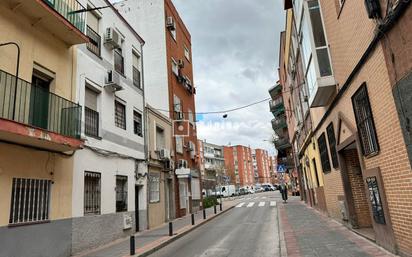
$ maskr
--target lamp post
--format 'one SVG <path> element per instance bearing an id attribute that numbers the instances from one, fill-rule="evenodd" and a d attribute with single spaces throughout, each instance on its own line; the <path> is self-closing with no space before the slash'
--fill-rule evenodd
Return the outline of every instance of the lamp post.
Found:
<path id="1" fill-rule="evenodd" d="M 5 46 L 12 45 L 16 46 L 17 50 L 17 59 L 16 72 L 15 87 L 14 94 L 13 111 L 13 121 L 15 118 L 15 113 L 16 101 L 17 87 L 17 83 L 19 75 L 19 71 L 20 55 L 20 48 L 18 44 L 14 42 L 5 42 L 7 43 L 2 43 L 1 42 L 0 47 Z"/>

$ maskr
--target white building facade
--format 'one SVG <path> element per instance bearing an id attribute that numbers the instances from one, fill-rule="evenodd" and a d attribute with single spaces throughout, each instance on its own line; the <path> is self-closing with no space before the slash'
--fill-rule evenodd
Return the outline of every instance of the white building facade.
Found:
<path id="1" fill-rule="evenodd" d="M 107 0 L 85 0 L 81 3 L 87 8 L 87 34 L 90 39 L 90 43 L 77 47 L 77 100 L 83 108 L 82 117 L 82 136 L 85 140 L 85 149 L 75 154 L 73 179 L 72 208 L 73 217 L 72 240 L 72 253 L 77 253 L 89 248 L 98 246 L 141 230 L 147 229 L 147 169 L 145 151 L 144 93 L 142 75 L 142 49 L 144 41 Z M 109 6 L 110 8 L 95 9 L 100 6 Z"/>

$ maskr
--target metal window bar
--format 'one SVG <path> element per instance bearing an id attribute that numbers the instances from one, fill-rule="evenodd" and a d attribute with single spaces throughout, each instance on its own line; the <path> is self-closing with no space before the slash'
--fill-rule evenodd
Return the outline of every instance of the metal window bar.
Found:
<path id="1" fill-rule="evenodd" d="M 322 133 L 320 137 L 318 139 L 318 144 L 320 153 L 321 161 L 323 172 L 327 172 L 331 171 L 331 169 L 328 152 L 327 149 L 325 133 Z"/>
<path id="2" fill-rule="evenodd" d="M 120 128 L 125 129 L 126 129 L 126 118 L 125 109 L 125 105 L 124 105 L 117 101 L 115 101 L 115 125 Z"/>
<path id="3" fill-rule="evenodd" d="M 16 224 L 40 221 L 47 221 L 49 218 L 49 209 L 51 184 L 51 180 L 37 179 L 13 178 L 12 183 L 11 206 L 10 211 L 9 224 Z"/>
<path id="4" fill-rule="evenodd" d="M 100 214 L 100 197 L 101 193 L 100 189 L 101 187 L 100 182 L 101 184 L 101 174 L 99 173 L 86 171 L 84 175 L 84 214 Z"/>
<path id="5" fill-rule="evenodd" d="M 330 152 L 332 159 L 332 164 L 334 168 L 337 168 L 339 166 L 337 153 L 336 146 L 336 140 L 333 125 L 333 123 L 330 123 L 327 128 L 327 133 L 330 150 Z"/>
<path id="6" fill-rule="evenodd" d="M 83 33 L 85 32 L 85 18 L 86 12 L 72 13 L 73 11 L 84 10 L 85 10 L 84 6 L 79 3 L 78 1 L 74 0 L 42 0 L 46 3 L 52 8 L 59 14 L 74 26 L 80 31 Z"/>
<path id="7" fill-rule="evenodd" d="M 137 70 L 139 69 L 133 66 L 133 85 L 138 86 L 136 87 L 141 88 L 141 74 L 139 70 Z"/>
<path id="8" fill-rule="evenodd" d="M 127 176 L 116 176 L 116 212 L 118 212 L 127 211 Z"/>
<path id="9" fill-rule="evenodd" d="M 379 147 L 371 108 L 367 91 L 365 83 L 352 97 L 352 102 L 359 134 L 360 139 L 362 147 L 363 154 L 366 156 L 379 152 Z"/>
<path id="10" fill-rule="evenodd" d="M 81 126 L 81 106 L 50 92 L 46 92 L 41 88 L 19 78 L 16 87 L 15 82 L 16 77 L 0 69 L 0 118 L 11 120 L 57 133 L 67 136 L 76 138 L 80 138 Z M 39 93 L 46 97 L 41 98 L 37 96 Z M 38 115 L 42 113 L 45 115 Z"/>
<path id="11" fill-rule="evenodd" d="M 100 57 L 101 55 L 101 36 L 91 28 L 88 25 L 87 28 L 86 32 L 88 37 L 90 41 L 91 42 L 87 43 L 87 50 L 88 48 L 91 52 Z"/>
<path id="12" fill-rule="evenodd" d="M 99 112 L 93 110 L 87 107 L 83 107 L 85 108 L 85 134 L 89 136 L 98 137 L 99 137 Z"/>
<path id="13" fill-rule="evenodd" d="M 124 59 L 121 52 L 122 51 L 116 50 L 114 52 L 114 65 L 115 71 L 117 71 L 119 73 L 124 74 Z"/>
<path id="14" fill-rule="evenodd" d="M 135 111 L 134 112 L 134 133 L 138 135 L 138 136 L 142 136 L 142 115 L 139 113 Z"/>

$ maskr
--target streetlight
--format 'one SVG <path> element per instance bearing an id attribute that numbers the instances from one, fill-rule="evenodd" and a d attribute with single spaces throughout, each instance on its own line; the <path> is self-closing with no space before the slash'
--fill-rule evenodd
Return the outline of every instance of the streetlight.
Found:
<path id="1" fill-rule="evenodd" d="M 18 44 L 14 42 L 5 42 L 7 43 L 2 43 L 1 42 L 0 47 L 5 46 L 12 45 L 16 46 L 17 50 L 17 60 L 16 71 L 15 88 L 14 96 L 13 111 L 13 121 L 15 118 L 15 109 L 16 103 L 17 85 L 19 75 L 19 71 L 20 55 L 20 48 Z"/>

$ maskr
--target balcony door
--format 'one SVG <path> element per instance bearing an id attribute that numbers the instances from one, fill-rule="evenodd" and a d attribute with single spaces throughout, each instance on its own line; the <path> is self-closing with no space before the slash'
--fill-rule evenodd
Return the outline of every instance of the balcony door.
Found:
<path id="1" fill-rule="evenodd" d="M 46 129 L 48 128 L 48 123 L 49 101 L 49 94 L 50 84 L 51 80 L 45 77 L 33 73 L 32 80 L 32 85 L 30 97 L 30 124 L 34 126 Z"/>

